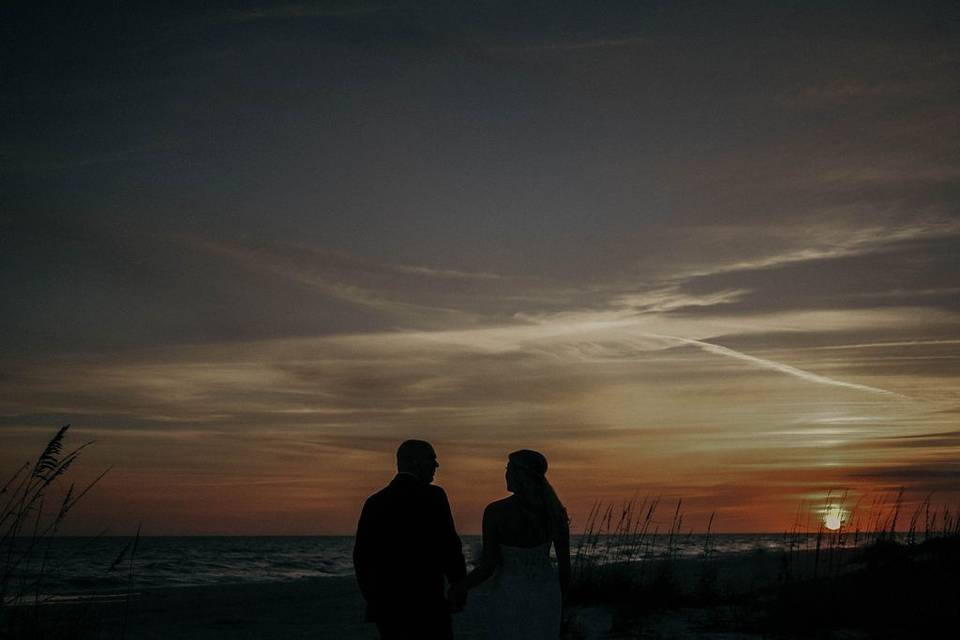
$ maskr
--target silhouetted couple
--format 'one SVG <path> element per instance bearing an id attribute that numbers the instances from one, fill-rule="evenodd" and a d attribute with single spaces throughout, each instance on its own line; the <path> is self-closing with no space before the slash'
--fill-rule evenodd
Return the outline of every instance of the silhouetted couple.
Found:
<path id="1" fill-rule="evenodd" d="M 561 595 L 570 580 L 569 531 L 567 513 L 545 476 L 548 460 L 537 451 L 521 450 L 509 454 L 505 480 L 511 496 L 488 504 L 483 515 L 483 553 L 479 564 L 467 575 L 462 548 L 444 490 L 430 484 L 439 465 L 433 446 L 422 440 L 406 440 L 397 450 L 397 474 L 389 485 L 366 500 L 359 522 L 354 549 L 355 572 L 367 606 L 367 620 L 376 623 L 382 639 L 448 640 L 452 638 L 451 613 L 463 609 L 469 590 L 493 576 L 485 619 L 490 639 L 558 639 L 561 619 Z M 550 561 L 551 544 L 555 548 L 558 569 Z M 450 585 L 445 594 L 445 581 Z"/>

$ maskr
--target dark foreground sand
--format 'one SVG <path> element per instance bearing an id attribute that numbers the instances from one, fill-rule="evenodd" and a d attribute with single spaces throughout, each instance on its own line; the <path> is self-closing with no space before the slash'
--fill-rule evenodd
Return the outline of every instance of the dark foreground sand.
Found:
<path id="1" fill-rule="evenodd" d="M 120 598 L 106 602 L 44 604 L 42 615 L 62 629 L 72 628 L 91 638 L 120 638 L 126 616 L 126 639 L 174 639 L 195 640 L 318 638 L 324 639 L 371 640 L 377 638 L 375 626 L 363 622 L 364 605 L 354 579 L 347 577 L 304 580 L 295 582 L 192 587 L 140 591 L 130 600 L 128 613 L 126 599 Z M 478 619 L 482 598 L 482 593 L 475 595 L 466 611 L 455 617 L 456 637 L 471 640 L 486 638 Z"/>
<path id="2" fill-rule="evenodd" d="M 710 558 L 611 565 L 592 576 L 583 574 L 571 597 L 576 606 L 566 608 L 567 640 L 626 639 L 660 640 L 671 639 L 752 640 L 763 638 L 805 638 L 834 639 L 936 637 L 925 632 L 903 634 L 906 629 L 960 628 L 956 575 L 960 575 L 960 540 L 918 546 L 823 554 L 802 553 L 790 558 L 781 553 L 759 552 Z M 317 638 L 345 640 L 375 640 L 376 628 L 363 622 L 363 602 L 352 576 L 294 582 L 212 586 L 140 591 L 133 597 L 104 602 L 62 603 L 20 610 L 38 614 L 44 638 L 151 639 L 268 639 Z M 487 640 L 483 624 L 486 595 L 483 587 L 472 592 L 466 611 L 454 617 L 456 639 Z"/>
<path id="3" fill-rule="evenodd" d="M 292 582 L 193 587 L 140 591 L 128 602 L 123 598 L 94 602 L 46 604 L 41 607 L 43 616 L 52 632 L 44 637 L 116 639 L 124 636 L 128 640 L 180 639 L 187 640 L 265 639 L 264 640 L 306 638 L 346 640 L 374 640 L 378 638 L 374 624 L 363 623 L 364 605 L 353 577 L 306 580 Z M 481 587 L 472 592 L 466 609 L 454 616 L 454 631 L 456 640 L 488 640 L 482 619 L 486 598 L 485 588 Z M 612 618 L 603 607 L 585 607 L 578 612 L 587 633 L 576 637 L 587 639 L 605 637 Z"/>
<path id="4" fill-rule="evenodd" d="M 290 582 L 191 587 L 139 591 L 127 602 L 125 598 L 96 602 L 46 604 L 41 615 L 65 633 L 53 633 L 51 637 L 152 639 L 219 640 L 313 638 L 351 640 L 376 640 L 375 626 L 363 622 L 364 603 L 352 576 Z M 576 630 L 567 637 L 587 640 L 605 638 L 745 638 L 760 637 L 737 634 L 700 634 L 696 611 L 645 611 L 642 623 L 628 630 L 615 628 L 613 610 L 601 602 L 587 602 L 566 612 L 575 622 Z M 728 558 L 719 558 L 711 564 L 721 588 L 727 591 L 747 591 L 775 580 L 780 567 L 776 554 L 745 554 Z M 455 637 L 459 640 L 488 640 L 482 620 L 486 594 L 483 586 L 472 592 L 466 609 L 454 617 Z M 686 589 L 694 589 L 701 576 L 702 564 L 696 560 L 674 561 L 670 565 L 671 580 Z M 628 572 L 645 571 L 651 581 L 660 570 L 658 563 L 650 563 L 645 567 L 630 566 Z"/>
<path id="5" fill-rule="evenodd" d="M 153 639 L 216 640 L 256 638 L 263 639 L 314 638 L 352 640 L 376 640 L 375 626 L 363 622 L 364 604 L 352 576 L 290 582 L 191 587 L 139 591 L 128 601 L 121 597 L 105 601 L 49 604 L 43 605 L 41 615 L 61 632 L 50 633 L 50 637 Z M 567 637 L 585 639 L 640 637 L 699 638 L 694 622 L 674 612 L 644 616 L 648 623 L 642 633 L 611 631 L 614 615 L 604 604 L 588 602 L 565 612 L 575 619 L 577 630 Z M 720 572 L 741 588 L 771 579 L 776 570 L 772 557 L 744 557 L 721 561 L 725 569 Z M 482 586 L 472 592 L 466 610 L 454 616 L 455 637 L 459 640 L 488 640 L 482 620 L 487 596 Z M 671 565 L 679 582 L 695 585 L 699 562 L 675 560 Z M 654 571 L 656 567 L 652 565 L 645 570 Z"/>

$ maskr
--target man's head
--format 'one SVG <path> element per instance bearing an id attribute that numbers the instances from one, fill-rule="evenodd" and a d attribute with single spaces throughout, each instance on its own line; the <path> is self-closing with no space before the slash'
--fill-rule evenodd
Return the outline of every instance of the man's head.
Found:
<path id="1" fill-rule="evenodd" d="M 398 471 L 413 474 L 428 484 L 432 482 L 438 465 L 436 453 L 433 448 L 428 442 L 420 440 L 406 440 L 399 447 L 397 451 L 397 465 Z"/>

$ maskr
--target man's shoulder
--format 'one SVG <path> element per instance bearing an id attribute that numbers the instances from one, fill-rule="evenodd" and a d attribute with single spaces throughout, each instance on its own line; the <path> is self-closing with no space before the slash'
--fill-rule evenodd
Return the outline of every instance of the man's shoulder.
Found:
<path id="1" fill-rule="evenodd" d="M 437 485 L 431 484 L 427 485 L 429 493 L 434 496 L 439 498 L 446 499 L 447 495 L 444 489 Z"/>
<path id="2" fill-rule="evenodd" d="M 411 498 L 425 505 L 429 505 L 439 509 L 449 509 L 449 500 L 445 491 L 442 487 L 432 484 L 422 484 Z"/>
<path id="3" fill-rule="evenodd" d="M 365 505 L 375 506 L 377 504 L 389 499 L 389 496 L 391 492 L 391 485 L 387 485 L 369 496 L 365 501 Z"/>
<path id="4" fill-rule="evenodd" d="M 387 502 L 400 497 L 408 498 L 414 496 L 429 496 L 430 498 L 446 500 L 447 496 L 445 491 L 442 487 L 432 484 L 428 484 L 420 482 L 415 483 L 399 482 L 399 484 L 396 479 L 387 485 L 367 498 L 365 503 L 375 505 L 379 503 Z"/>

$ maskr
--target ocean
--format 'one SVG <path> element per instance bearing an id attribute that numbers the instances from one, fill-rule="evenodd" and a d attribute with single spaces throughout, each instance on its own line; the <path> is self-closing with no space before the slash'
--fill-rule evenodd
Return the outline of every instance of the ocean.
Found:
<path id="1" fill-rule="evenodd" d="M 51 540 L 32 554 L 35 559 L 15 581 L 31 585 L 30 592 L 77 595 L 134 589 L 241 583 L 290 581 L 352 575 L 353 536 L 257 537 L 205 537 L 145 537 L 140 539 L 133 554 L 133 538 L 111 537 L 59 537 Z M 599 562 L 612 562 L 642 557 L 657 557 L 669 552 L 679 557 L 699 556 L 708 548 L 711 554 L 758 553 L 781 551 L 787 542 L 783 534 L 713 534 L 707 536 L 692 534 L 670 538 L 666 535 L 648 536 L 642 547 L 633 549 L 633 557 L 613 538 L 590 542 L 574 535 L 571 546 L 574 553 L 580 548 L 583 556 Z M 481 547 L 480 536 L 462 536 L 468 564 L 478 557 Z M 801 548 L 812 548 L 814 537 L 801 539 Z M 852 547 L 852 538 L 844 544 Z"/>

